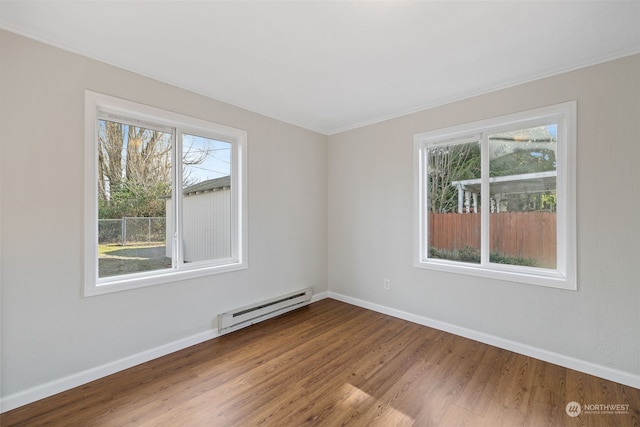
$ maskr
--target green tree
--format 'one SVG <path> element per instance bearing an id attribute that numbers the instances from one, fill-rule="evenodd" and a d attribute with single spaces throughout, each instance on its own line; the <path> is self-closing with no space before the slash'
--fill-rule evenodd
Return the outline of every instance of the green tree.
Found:
<path id="1" fill-rule="evenodd" d="M 451 183 L 456 181 L 480 178 L 481 169 L 480 142 L 467 143 L 432 147 L 428 149 L 428 190 L 429 210 L 434 213 L 443 212 L 456 212 L 458 207 L 458 191 Z"/>
<path id="2" fill-rule="evenodd" d="M 134 217 L 165 216 L 166 198 L 171 196 L 172 156 L 172 134 L 142 127 L 106 120 L 99 120 L 98 133 L 98 197 L 99 219 L 116 219 L 126 216 Z M 185 166 L 202 164 L 212 154 L 212 150 L 196 150 L 187 145 L 183 149 L 182 165 Z M 186 166 L 184 184 L 190 183 Z"/>
<path id="3" fill-rule="evenodd" d="M 165 216 L 164 198 L 170 195 L 171 185 L 171 134 L 163 132 L 106 120 L 100 120 L 98 132 L 98 196 L 99 218 L 119 218 L 123 216 Z"/>

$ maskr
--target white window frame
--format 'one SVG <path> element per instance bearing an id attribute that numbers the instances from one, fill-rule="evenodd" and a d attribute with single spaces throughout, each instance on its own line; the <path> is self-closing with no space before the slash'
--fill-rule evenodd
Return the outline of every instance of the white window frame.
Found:
<path id="1" fill-rule="evenodd" d="M 573 290 L 577 290 L 576 261 L 576 119 L 577 104 L 575 100 L 563 103 L 446 128 L 426 132 L 414 135 L 414 266 L 422 268 L 528 284 Z M 537 126 L 551 121 L 558 123 L 558 131 L 556 192 L 558 201 L 556 213 L 557 241 L 557 266 L 556 270 L 494 263 L 489 262 L 489 231 L 490 203 L 483 202 L 489 199 L 489 173 L 488 134 L 502 132 Z M 479 264 L 468 263 L 443 259 L 429 258 L 428 238 L 427 171 L 426 155 L 428 147 L 453 144 L 460 142 L 468 142 L 470 137 L 477 138 L 481 141 L 482 185 L 481 202 L 481 260 Z"/>
<path id="2" fill-rule="evenodd" d="M 85 181 L 84 296 L 92 296 L 240 270 L 248 267 L 247 255 L 248 251 L 247 172 L 247 135 L 246 131 L 118 98 L 86 90 L 85 95 Z M 98 148 L 97 144 L 98 120 L 106 118 L 124 122 L 132 120 L 142 126 L 147 125 L 151 128 L 173 130 L 175 134 L 188 133 L 231 143 L 232 148 L 231 187 L 231 257 L 222 259 L 184 264 L 177 263 L 170 269 L 159 270 L 100 278 L 98 276 L 98 199 L 97 194 Z M 173 153 L 174 176 L 172 194 L 181 194 L 176 171 L 176 159 L 181 159 L 181 144 L 174 144 Z M 172 217 L 172 228 L 174 236 L 181 223 L 180 212 L 181 197 L 176 197 L 175 207 Z M 179 259 L 177 252 L 182 247 L 174 242 L 172 246 L 174 259 Z"/>

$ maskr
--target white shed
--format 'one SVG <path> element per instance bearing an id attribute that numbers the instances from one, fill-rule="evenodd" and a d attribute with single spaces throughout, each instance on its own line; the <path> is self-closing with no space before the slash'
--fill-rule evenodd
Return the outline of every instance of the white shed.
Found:
<path id="1" fill-rule="evenodd" d="M 185 262 L 191 262 L 231 257 L 231 204 L 230 175 L 224 177 L 208 180 L 186 187 L 183 191 L 182 211 L 183 227 L 183 258 Z M 171 230 L 172 218 L 170 209 L 171 199 L 167 199 L 166 256 L 172 257 L 172 240 Z"/>

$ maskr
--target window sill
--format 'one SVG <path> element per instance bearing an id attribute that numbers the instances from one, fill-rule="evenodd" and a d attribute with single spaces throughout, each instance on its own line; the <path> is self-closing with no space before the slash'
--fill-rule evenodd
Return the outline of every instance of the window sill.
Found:
<path id="1" fill-rule="evenodd" d="M 476 264 L 467 264 L 443 260 L 436 260 L 431 259 L 415 261 L 414 266 L 420 268 L 492 279 L 548 287 L 570 290 L 577 290 L 577 284 L 575 277 L 556 271 L 530 267 L 526 268 L 520 267 L 516 267 L 518 271 L 512 270 L 510 272 L 509 266 L 500 264 L 492 264 L 488 266 L 483 266 Z"/>
<path id="2" fill-rule="evenodd" d="M 230 272 L 247 269 L 247 264 L 242 262 L 235 262 L 222 265 L 202 267 L 186 268 L 179 270 L 168 269 L 145 273 L 132 274 L 125 276 L 110 277 L 94 280 L 95 284 L 87 283 L 84 290 L 84 296 L 88 297 L 141 288 L 151 286 L 164 284 Z"/>

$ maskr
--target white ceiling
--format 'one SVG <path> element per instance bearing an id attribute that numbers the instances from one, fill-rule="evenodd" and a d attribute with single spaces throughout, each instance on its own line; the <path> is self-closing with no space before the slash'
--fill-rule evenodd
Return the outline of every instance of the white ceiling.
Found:
<path id="1" fill-rule="evenodd" d="M 251 1 L 157 2 L 140 0 L 123 2 L 101 1 L 0 1 L 0 27 L 214 98 L 306 128 L 328 134 L 611 59 L 640 52 L 640 2 L 539 1 L 535 2 L 439 1 Z"/>

